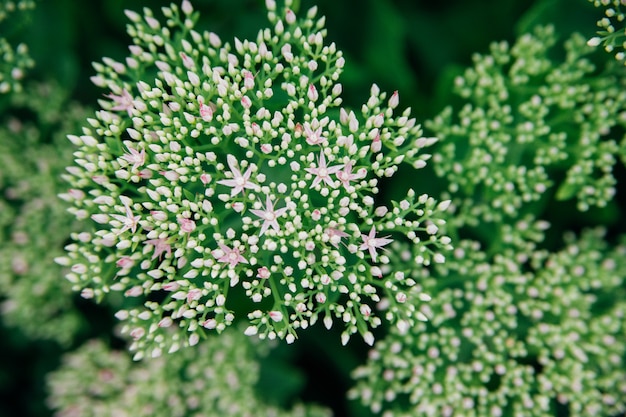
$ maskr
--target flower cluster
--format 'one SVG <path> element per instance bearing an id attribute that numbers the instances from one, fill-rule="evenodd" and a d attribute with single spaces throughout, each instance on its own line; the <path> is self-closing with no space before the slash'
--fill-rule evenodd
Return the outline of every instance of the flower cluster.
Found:
<path id="1" fill-rule="evenodd" d="M 464 195 L 464 200 L 458 201 L 460 211 L 453 221 L 472 225 L 505 222 L 527 212 L 532 202 L 542 205 L 554 196 L 559 200 L 576 198 L 579 209 L 584 211 L 593 206 L 605 207 L 614 199 L 616 181 L 611 171 L 620 155 L 626 155 L 623 144 L 612 135 L 626 124 L 626 93 L 623 76 L 610 69 L 598 71 L 588 56 L 592 50 L 580 35 L 572 35 L 564 44 L 564 52 L 555 47 L 556 39 L 553 27 L 538 27 L 532 34 L 525 34 L 511 47 L 505 42 L 493 44 L 489 55 L 474 56 L 474 66 L 455 79 L 455 92 L 464 99 L 464 105 L 457 113 L 450 107 L 426 125 L 438 134 L 443 144 L 433 161 L 437 174 L 448 179 L 450 193 Z M 551 58 L 563 52 L 564 60 Z M 483 195 L 483 199 L 474 199 L 474 195 Z"/>
<path id="2" fill-rule="evenodd" d="M 280 12 L 272 0 L 266 2 L 271 28 L 260 30 L 255 41 L 235 39 L 234 44 L 224 42 L 214 33 L 193 30 L 197 15 L 188 1 L 163 9 L 167 21 L 163 25 L 148 9 L 143 16 L 127 10 L 132 45 L 125 63 L 104 59 L 92 81 L 109 91 L 83 134 L 69 137 L 78 148 L 67 178 L 71 188 L 63 194 L 77 218 L 93 222 L 94 230 L 75 234 L 65 256 L 56 260 L 70 269 L 67 277 L 84 297 L 100 300 L 109 292 L 123 293 L 129 306 L 115 315 L 124 322 L 123 331 L 133 337 L 137 358 L 196 344 L 208 331 L 221 332 L 243 312 L 251 323 L 245 334 L 293 342 L 298 331 L 322 320 L 329 329 L 335 321 L 343 325 L 342 342 L 358 331 L 370 345 L 375 339 L 370 329 L 381 324 L 375 305 L 384 298 L 390 322 L 413 325 L 417 306 L 405 300 L 419 300 L 414 281 L 387 267 L 393 254 L 386 251 L 392 241 L 410 241 L 415 247 L 414 267 L 443 262 L 451 240 L 442 234 L 441 214 L 449 205 L 409 190 L 401 201 L 383 201 L 379 196 L 380 179 L 391 177 L 400 169 L 422 169 L 430 155 L 420 151 L 436 141 L 424 136 L 408 110 L 398 112 L 399 93 L 388 96 L 373 85 L 367 102 L 357 112 L 341 107 L 342 86 L 338 81 L 345 60 L 334 44 L 325 44 L 324 18 L 316 19 L 316 7 L 298 16 L 289 1 Z"/>
<path id="3" fill-rule="evenodd" d="M 16 1 L 8 0 L 2 0 L 0 3 L 0 31 L 3 35 L 0 39 L 0 56 L 3 58 L 0 61 L 0 94 L 4 94 L 12 91 L 19 91 L 23 88 L 21 82 L 25 74 L 25 70 L 33 66 L 33 61 L 28 54 L 28 48 L 24 43 L 20 43 L 16 46 L 12 46 L 10 36 L 14 32 L 19 29 L 20 14 L 34 7 L 34 0 L 20 0 Z"/>
<path id="4" fill-rule="evenodd" d="M 11 108 L 2 114 L 0 126 L 0 211 L 0 237 L 3 243 L 0 247 L 0 293 L 2 297 L 1 309 L 3 321 L 12 326 L 18 326 L 31 337 L 51 339 L 68 345 L 82 323 L 82 318 L 73 305 L 71 285 L 62 279 L 64 270 L 53 262 L 54 257 L 63 255 L 63 249 L 76 221 L 66 212 L 66 206 L 56 195 L 66 188 L 59 178 L 72 158 L 72 148 L 65 138 L 65 134 L 78 128 L 86 113 L 82 108 L 68 100 L 66 95 L 59 86 L 53 83 L 37 84 L 27 84 L 23 91 L 13 91 L 10 97 Z M 34 114 L 36 119 L 23 120 L 23 114 Z"/>
<path id="5" fill-rule="evenodd" d="M 626 65 L 626 54 L 624 50 L 626 47 L 626 34 L 624 31 L 624 20 L 626 16 L 624 9 L 626 3 L 621 0 L 589 0 L 595 7 L 603 9 L 604 16 L 596 22 L 599 29 L 596 36 L 588 40 L 588 45 L 594 47 L 602 45 L 604 50 L 608 53 L 613 53 L 617 61 Z"/>
<path id="6" fill-rule="evenodd" d="M 252 346 L 245 336 L 229 330 L 219 337 L 219 341 L 206 343 L 196 349 L 186 350 L 147 362 L 132 363 L 126 352 L 113 351 L 100 341 L 92 341 L 65 356 L 62 366 L 48 376 L 49 397 L 48 402 L 57 417 L 111 417 L 138 416 L 171 417 L 219 415 L 237 417 L 245 417 L 259 415 L 281 417 L 329 417 L 329 411 L 317 406 L 297 404 L 289 412 L 264 402 L 254 390 L 259 378 L 259 365 L 254 359 Z"/>
<path id="7" fill-rule="evenodd" d="M 512 239 L 504 250 L 494 256 L 486 253 L 478 242 L 466 240 L 460 243 L 444 266 L 435 266 L 434 276 L 427 277 L 422 270 L 416 270 L 414 276 L 434 298 L 421 310 L 432 319 L 426 323 L 419 323 L 406 333 L 394 328 L 388 337 L 376 343 L 366 364 L 353 372 L 358 383 L 349 394 L 378 412 L 386 410 L 385 416 L 560 416 L 559 408 L 568 416 L 619 415 L 626 410 L 626 378 L 625 374 L 626 340 L 624 278 L 626 274 L 626 246 L 608 248 L 601 230 L 588 231 L 579 238 L 567 234 L 564 248 L 554 254 L 536 247 L 543 238 L 544 224 L 520 222 L 509 230 Z"/>

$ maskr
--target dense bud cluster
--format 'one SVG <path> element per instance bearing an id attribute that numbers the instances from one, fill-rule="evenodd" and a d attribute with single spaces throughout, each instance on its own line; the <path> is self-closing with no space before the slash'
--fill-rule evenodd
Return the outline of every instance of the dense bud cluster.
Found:
<path id="1" fill-rule="evenodd" d="M 609 249 L 602 230 L 588 231 L 580 239 L 568 234 L 564 249 L 554 254 L 540 249 L 535 244 L 543 239 L 543 225 L 520 222 L 509 230 L 512 240 L 506 247 L 493 257 L 486 253 L 478 242 L 462 241 L 444 265 L 436 267 L 433 277 L 423 276 L 424 271 L 416 271 L 415 277 L 434 298 L 422 309 L 432 319 L 426 323 L 419 323 L 404 333 L 392 328 L 392 334 L 375 344 L 366 365 L 360 367 L 353 373 L 358 382 L 350 395 L 368 405 L 376 412 L 386 410 L 385 416 L 555 416 L 558 408 L 567 409 L 570 416 L 618 415 L 626 410 L 626 379 L 624 374 L 626 342 L 624 278 L 626 274 L 625 246 Z"/>
<path id="2" fill-rule="evenodd" d="M 222 41 L 215 33 L 194 31 L 196 16 L 187 0 L 180 6 L 164 7 L 165 25 L 146 9 L 143 16 L 128 10 L 131 55 L 122 63 L 107 59 L 96 67 L 95 83 L 110 91 L 82 134 L 69 137 L 76 146 L 75 166 L 68 169 L 69 190 L 61 196 L 72 204 L 71 212 L 79 219 L 93 222 L 94 230 L 76 234 L 66 256 L 57 260 L 71 270 L 67 276 L 84 297 L 101 300 L 109 292 L 119 292 L 128 298 L 128 307 L 116 313 L 139 356 L 177 350 L 180 346 L 196 344 L 206 331 L 223 331 L 243 311 L 250 323 L 245 334 L 294 341 L 298 331 L 322 320 L 327 327 L 341 324 L 343 344 L 357 331 L 370 345 L 375 340 L 370 329 L 380 325 L 376 304 L 387 306 L 386 318 L 404 327 L 424 318 L 416 315 L 415 301 L 425 297 L 415 290 L 415 282 L 387 267 L 393 255 L 386 250 L 392 241 L 410 241 L 416 247 L 412 267 L 444 262 L 443 251 L 450 249 L 450 239 L 441 233 L 441 214 L 449 204 L 408 190 L 405 199 L 384 203 L 378 200 L 380 178 L 393 176 L 401 165 L 419 170 L 430 156 L 421 152 L 436 141 L 423 136 L 409 109 L 400 112 L 398 92 L 388 96 L 373 85 L 367 102 L 358 111 L 342 108 L 340 74 L 345 60 L 334 44 L 325 44 L 324 18 L 316 19 L 316 8 L 297 16 L 289 1 L 280 12 L 272 0 L 267 2 L 272 28 L 261 30 L 254 41 L 235 39 L 233 45 Z"/>
<path id="3" fill-rule="evenodd" d="M 457 201 L 460 211 L 453 221 L 477 226 L 482 222 L 497 223 L 524 214 L 531 203 L 543 204 L 554 195 L 559 200 L 576 198 L 579 209 L 584 211 L 593 206 L 604 207 L 613 200 L 616 181 L 611 170 L 621 155 L 626 155 L 625 147 L 620 138 L 613 137 L 617 128 L 626 126 L 626 92 L 621 75 L 610 69 L 601 72 L 597 70 L 588 55 L 592 50 L 580 35 L 574 35 L 564 43 L 565 60 L 558 61 L 550 55 L 560 49 L 555 46 L 557 38 L 552 27 L 539 27 L 533 33 L 524 35 L 511 47 L 505 42 L 493 44 L 489 55 L 474 56 L 474 66 L 455 80 L 455 92 L 464 99 L 464 105 L 456 114 L 450 106 L 426 126 L 437 132 L 443 144 L 433 163 L 438 175 L 448 179 L 450 193 L 467 196 L 464 201 Z M 484 195 L 483 202 L 471 201 L 476 193 Z M 564 177 L 564 182 L 555 183 L 555 178 Z"/>
<path id="4" fill-rule="evenodd" d="M 254 390 L 259 378 L 259 365 L 254 359 L 253 347 L 245 336 L 230 330 L 219 336 L 219 342 L 214 335 L 197 349 L 189 349 L 146 362 L 132 363 L 126 352 L 114 351 L 99 341 L 92 341 L 65 356 L 61 367 L 49 375 L 47 382 L 50 391 L 49 404 L 58 417 L 171 417 L 217 416 L 246 417 L 260 415 L 272 417 L 329 417 L 329 411 L 318 406 L 298 404 L 287 412 L 262 400 Z"/>
<path id="5" fill-rule="evenodd" d="M 616 60 L 626 65 L 626 37 L 624 20 L 626 16 L 624 9 L 626 4 L 623 0 L 589 0 L 594 6 L 603 10 L 604 16 L 596 22 L 599 29 L 596 36 L 588 40 L 588 45 L 594 47 L 602 45 L 603 49 L 608 53 L 614 54 Z"/>

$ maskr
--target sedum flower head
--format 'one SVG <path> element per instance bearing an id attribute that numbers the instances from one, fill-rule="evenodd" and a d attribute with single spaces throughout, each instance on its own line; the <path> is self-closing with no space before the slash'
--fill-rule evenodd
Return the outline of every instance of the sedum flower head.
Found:
<path id="1" fill-rule="evenodd" d="M 571 416 L 618 415 L 626 410 L 626 379 L 624 374 L 626 343 L 624 277 L 626 273 L 625 246 L 609 249 L 602 230 L 587 231 L 578 238 L 572 234 L 566 236 L 564 249 L 553 253 L 538 248 L 536 242 L 543 240 L 542 224 L 520 223 L 508 231 L 515 239 L 495 256 L 486 253 L 478 242 L 466 240 L 460 243 L 445 265 L 436 266 L 433 276 L 424 276 L 426 271 L 417 270 L 414 275 L 434 297 L 421 310 L 432 319 L 404 330 L 393 328 L 389 336 L 375 344 L 366 364 L 355 370 L 356 385 L 349 394 L 385 416 L 552 416 L 564 413 Z"/>
<path id="2" fill-rule="evenodd" d="M 264 402 L 254 390 L 259 378 L 259 364 L 254 360 L 253 349 L 246 337 L 231 330 L 222 334 L 218 340 L 212 340 L 195 349 L 189 349 L 146 362 L 132 363 L 126 352 L 114 351 L 107 347 L 100 341 L 93 340 L 65 356 L 60 368 L 48 375 L 47 381 L 49 389 L 48 405 L 56 412 L 55 416 L 108 417 L 142 416 L 171 417 L 220 415 L 236 417 L 245 417 L 257 415 L 281 417 L 329 417 L 329 411 L 318 406 L 297 404 L 289 412 Z"/>
<path id="3" fill-rule="evenodd" d="M 460 195 L 464 198 L 454 203 L 462 208 L 453 221 L 459 224 L 497 223 L 521 217 L 532 203 L 544 204 L 553 195 L 559 200 L 576 199 L 578 208 L 584 211 L 592 207 L 605 207 L 613 201 L 616 181 L 612 172 L 617 160 L 626 156 L 622 139 L 614 136 L 626 121 L 626 93 L 620 73 L 610 68 L 602 70 L 596 68 L 588 56 L 591 50 L 580 35 L 572 35 L 564 44 L 564 59 L 560 60 L 551 57 L 560 49 L 555 46 L 557 38 L 552 27 L 538 27 L 533 33 L 522 35 L 512 47 L 505 42 L 493 44 L 489 55 L 474 56 L 474 65 L 455 80 L 455 91 L 464 101 L 460 109 L 448 108 L 427 125 L 442 139 L 442 146 L 434 158 L 437 175 L 447 178 L 451 195 Z M 475 199 L 474 195 L 482 195 L 482 199 Z"/>
<path id="4" fill-rule="evenodd" d="M 368 343 L 374 343 L 371 329 L 381 324 L 375 305 L 385 297 L 393 307 L 386 319 L 414 323 L 415 304 L 396 301 L 399 292 L 415 299 L 415 281 L 407 280 L 387 266 L 394 254 L 388 250 L 391 241 L 411 240 L 417 250 L 414 267 L 445 260 L 441 252 L 449 247 L 449 238 L 440 237 L 440 214 L 448 205 L 409 190 L 402 201 L 379 202 L 380 179 L 391 177 L 402 167 L 417 169 L 423 167 L 430 155 L 420 153 L 436 139 L 423 137 L 409 110 L 398 111 L 398 92 L 388 96 L 373 85 L 367 102 L 357 111 L 342 107 L 340 77 L 344 59 L 334 44 L 325 43 L 324 18 L 316 19 L 316 8 L 298 15 L 289 2 L 279 11 L 273 1 L 267 2 L 271 27 L 260 31 L 256 39 L 224 42 L 215 33 L 195 31 L 196 16 L 189 2 L 163 9 L 167 21 L 163 24 L 147 9 L 143 16 L 128 10 L 131 55 L 122 63 L 107 59 L 96 67 L 95 83 L 109 91 L 82 134 L 69 137 L 77 147 L 75 163 L 66 179 L 74 193 L 67 193 L 74 215 L 93 223 L 93 230 L 74 235 L 66 256 L 57 260 L 71 269 L 68 277 L 84 297 L 100 299 L 114 291 L 128 297 L 128 307 L 116 313 L 140 358 L 147 350 L 153 355 L 195 344 L 209 331 L 221 332 L 239 316 L 250 321 L 245 334 L 293 342 L 298 332 L 322 318 L 326 326 L 343 325 L 342 342 L 358 331 Z"/>

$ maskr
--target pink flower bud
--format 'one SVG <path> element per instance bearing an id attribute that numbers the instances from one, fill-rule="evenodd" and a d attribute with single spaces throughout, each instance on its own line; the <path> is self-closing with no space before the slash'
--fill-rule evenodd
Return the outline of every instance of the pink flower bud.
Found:
<path id="1" fill-rule="evenodd" d="M 183 0 L 183 1 L 181 5 L 181 10 L 182 10 L 184 14 L 188 15 L 192 13 L 193 12 L 193 8 L 192 5 L 189 0 Z"/>
<path id="2" fill-rule="evenodd" d="M 377 153 L 381 151 L 382 147 L 382 142 L 380 138 L 380 135 L 378 135 L 373 139 L 372 143 L 371 148 L 374 153 Z"/>
<path id="3" fill-rule="evenodd" d="M 187 294 L 187 301 L 188 303 L 192 301 L 200 299 L 202 295 L 202 290 L 197 288 L 195 289 L 191 289 Z"/>
<path id="4" fill-rule="evenodd" d="M 154 220 L 160 221 L 164 221 L 167 220 L 167 215 L 165 212 L 161 211 L 151 211 L 150 213 Z"/>
<path id="5" fill-rule="evenodd" d="M 213 111 L 211 107 L 201 102 L 199 111 L 202 119 L 207 122 L 211 121 L 213 116 Z"/>
<path id="6" fill-rule="evenodd" d="M 127 257 L 122 257 L 116 262 L 116 266 L 124 269 L 132 267 L 134 265 L 134 261 L 131 258 Z"/>
<path id="7" fill-rule="evenodd" d="M 270 311 L 269 314 L 270 317 L 273 321 L 278 322 L 282 321 L 283 317 L 283 316 L 282 312 L 278 311 Z"/>
<path id="8" fill-rule="evenodd" d="M 211 177 L 209 174 L 203 173 L 202 175 L 201 173 L 200 179 L 203 184 L 206 185 L 211 181 Z"/>
<path id="9" fill-rule="evenodd" d="M 360 310 L 361 314 L 365 317 L 369 317 L 371 314 L 371 309 L 368 304 L 364 304 L 360 306 Z"/>
<path id="10" fill-rule="evenodd" d="M 272 151 L 272 146 L 269 144 L 264 144 L 260 146 L 262 152 L 266 154 L 270 154 Z"/>
<path id="11" fill-rule="evenodd" d="M 166 317 L 159 321 L 158 326 L 158 327 L 162 328 L 166 328 L 170 327 L 173 323 L 173 321 L 171 317 Z"/>
<path id="12" fill-rule="evenodd" d="M 310 100 L 313 101 L 317 101 L 318 97 L 318 93 L 314 85 L 310 83 L 307 95 Z"/>
<path id="13" fill-rule="evenodd" d="M 326 295 L 323 293 L 317 293 L 315 297 L 317 302 L 321 304 L 325 303 L 326 301 Z"/>
<path id="14" fill-rule="evenodd" d="M 321 213 L 320 210 L 316 209 L 312 212 L 311 217 L 314 221 L 319 221 L 321 217 Z"/>
<path id="15" fill-rule="evenodd" d="M 143 294 L 143 288 L 140 286 L 135 286 L 131 288 L 124 293 L 126 297 L 137 297 Z"/>
<path id="16" fill-rule="evenodd" d="M 257 276 L 258 278 L 267 279 L 270 277 L 270 272 L 268 268 L 264 266 L 257 269 Z"/>
<path id="17" fill-rule="evenodd" d="M 394 91 L 394 92 L 390 98 L 388 104 L 390 108 L 394 109 L 398 106 L 399 102 L 399 98 L 398 91 Z"/>
<path id="18" fill-rule="evenodd" d="M 182 232 L 189 233 L 195 230 L 196 226 L 195 222 L 193 220 L 185 218 L 180 218 L 178 221 Z"/>
<path id="19" fill-rule="evenodd" d="M 193 69 L 195 65 L 192 59 L 183 52 L 180 52 L 180 56 L 183 62 L 183 65 L 188 69 Z"/>
<path id="20" fill-rule="evenodd" d="M 253 74 L 249 71 L 244 71 L 244 86 L 247 90 L 251 90 L 254 86 L 254 78 Z"/>
<path id="21" fill-rule="evenodd" d="M 170 181 L 176 181 L 178 180 L 180 176 L 177 172 L 173 171 L 163 171 L 159 173 Z"/>
<path id="22" fill-rule="evenodd" d="M 236 202 L 232 204 L 232 207 L 236 212 L 241 213 L 244 209 L 245 207 L 243 203 L 241 202 Z"/>
<path id="23" fill-rule="evenodd" d="M 162 289 L 166 291 L 174 291 L 178 290 L 180 286 L 178 283 L 174 282 L 169 282 L 162 285 Z"/>
<path id="24" fill-rule="evenodd" d="M 288 24 L 292 24 L 295 23 L 296 19 L 296 15 L 295 14 L 292 10 L 288 9 L 287 8 L 285 19 Z"/>
<path id="25" fill-rule="evenodd" d="M 250 98 L 246 96 L 243 96 L 241 100 L 241 102 L 242 106 L 246 109 L 248 109 L 251 107 L 252 103 Z"/>
<path id="26" fill-rule="evenodd" d="M 141 338 L 145 335 L 145 330 L 142 328 L 135 328 L 130 332 L 130 336 L 135 340 L 137 340 Z"/>
<path id="27" fill-rule="evenodd" d="M 202 326 L 206 328 L 207 329 L 215 329 L 217 325 L 217 321 L 214 319 L 208 319 L 202 323 Z"/>

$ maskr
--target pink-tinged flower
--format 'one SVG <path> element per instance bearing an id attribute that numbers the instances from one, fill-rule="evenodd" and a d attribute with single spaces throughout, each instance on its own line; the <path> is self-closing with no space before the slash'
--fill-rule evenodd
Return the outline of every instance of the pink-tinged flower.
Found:
<path id="1" fill-rule="evenodd" d="M 198 288 L 194 288 L 196 289 L 191 289 L 187 294 L 187 301 L 189 304 L 192 300 L 193 301 L 200 299 L 202 295 L 202 290 Z"/>
<path id="2" fill-rule="evenodd" d="M 349 235 L 349 234 L 345 232 L 332 228 L 328 228 L 325 233 L 329 236 L 329 240 L 332 245 L 337 248 L 339 243 L 341 243 L 341 238 L 350 236 Z"/>
<path id="3" fill-rule="evenodd" d="M 239 169 L 238 163 L 235 157 L 229 154 L 227 157 L 227 161 L 231 171 L 233 178 L 218 181 L 218 183 L 232 188 L 231 192 L 231 196 L 234 196 L 243 191 L 247 188 L 248 189 L 256 190 L 259 186 L 249 181 L 252 171 L 252 166 L 249 167 L 243 175 Z"/>
<path id="4" fill-rule="evenodd" d="M 324 144 L 327 140 L 322 134 L 322 128 L 318 127 L 315 131 L 311 129 L 308 123 L 305 123 L 304 128 L 304 133 L 306 140 L 309 145 L 320 145 Z"/>
<path id="5" fill-rule="evenodd" d="M 262 236 L 267 230 L 271 226 L 274 231 L 278 232 L 281 229 L 277 221 L 277 218 L 283 215 L 287 211 L 287 207 L 285 207 L 275 210 L 274 205 L 269 196 L 266 196 L 266 202 L 264 210 L 251 209 L 250 211 L 257 216 L 261 218 L 263 222 L 259 236 Z"/>
<path id="6" fill-rule="evenodd" d="M 180 218 L 179 217 L 178 222 L 182 231 L 186 233 L 191 233 L 196 228 L 196 224 L 193 220 L 186 218 Z"/>
<path id="7" fill-rule="evenodd" d="M 320 210 L 316 209 L 311 213 L 311 218 L 315 221 L 319 221 L 321 218 L 321 214 Z"/>
<path id="8" fill-rule="evenodd" d="M 154 246 L 154 252 L 151 259 L 153 260 L 158 257 L 160 259 L 161 255 L 166 252 L 168 256 L 171 256 L 171 245 L 167 243 L 166 239 L 161 238 L 157 239 L 153 239 L 147 240 L 143 243 L 145 244 Z"/>
<path id="9" fill-rule="evenodd" d="M 195 66 L 195 64 L 193 60 L 187 55 L 183 52 L 180 52 L 180 56 L 183 62 L 183 65 L 188 69 L 193 69 Z"/>
<path id="10" fill-rule="evenodd" d="M 211 121 L 213 116 L 213 109 L 209 106 L 201 102 L 200 101 L 200 105 L 199 112 L 202 119 L 207 122 Z"/>
<path id="11" fill-rule="evenodd" d="M 366 176 L 367 170 L 364 168 L 359 169 L 356 173 L 352 173 L 352 163 L 351 161 L 344 165 L 343 170 L 336 173 L 337 177 L 343 185 L 346 190 L 348 190 L 350 186 L 350 181 L 360 180 Z"/>
<path id="12" fill-rule="evenodd" d="M 388 103 L 389 107 L 393 109 L 397 107 L 399 103 L 399 98 L 398 91 L 394 91 L 394 92 L 390 98 Z"/>
<path id="13" fill-rule="evenodd" d="M 211 181 L 211 176 L 208 174 L 204 173 L 200 175 L 200 179 L 203 184 L 206 185 Z"/>
<path id="14" fill-rule="evenodd" d="M 129 153 L 123 155 L 122 158 L 128 162 L 128 163 L 133 165 L 131 169 L 136 170 L 140 166 L 144 166 L 146 157 L 145 148 L 138 152 L 135 148 L 128 148 Z"/>
<path id="15" fill-rule="evenodd" d="M 169 282 L 162 285 L 162 289 L 166 291 L 172 291 L 170 292 L 176 291 L 180 288 L 180 284 L 179 284 L 176 282 Z"/>
<path id="16" fill-rule="evenodd" d="M 312 101 L 316 101 L 318 98 L 318 93 L 314 85 L 310 83 L 307 95 L 310 100 Z"/>
<path id="17" fill-rule="evenodd" d="M 124 293 L 126 297 L 137 297 L 143 294 L 143 289 L 141 286 L 137 285 L 138 286 L 134 286 L 128 290 Z"/>
<path id="18" fill-rule="evenodd" d="M 113 100 L 114 105 L 110 110 L 117 111 L 127 111 L 128 115 L 132 117 L 132 111 L 134 108 L 133 98 L 129 92 L 124 89 L 120 95 L 109 94 L 107 97 Z"/>
<path id="19" fill-rule="evenodd" d="M 268 279 L 270 276 L 270 272 L 268 268 L 264 266 L 257 269 L 257 277 L 263 279 Z"/>
<path id="20" fill-rule="evenodd" d="M 381 238 L 375 237 L 376 231 L 373 225 L 368 235 L 362 234 L 363 243 L 361 245 L 359 249 L 363 250 L 367 249 L 375 263 L 377 259 L 377 254 L 376 249 L 381 248 L 386 245 L 392 242 L 394 240 L 387 237 Z"/>
<path id="21" fill-rule="evenodd" d="M 320 152 L 320 156 L 318 162 L 318 167 L 312 168 L 305 168 L 306 171 L 316 176 L 312 183 L 311 188 L 319 184 L 323 181 L 328 185 L 333 188 L 335 187 L 334 181 L 331 179 L 330 175 L 335 174 L 342 169 L 344 165 L 336 165 L 331 167 L 327 167 L 325 157 L 323 152 Z"/>
<path id="22" fill-rule="evenodd" d="M 379 133 L 373 140 L 372 143 L 371 148 L 374 153 L 377 153 L 381 151 L 382 147 L 382 142 L 380 138 L 380 137 Z"/>
<path id="23" fill-rule="evenodd" d="M 181 175 L 176 172 L 177 171 L 173 171 L 169 170 L 171 171 L 160 171 L 159 173 L 164 176 L 167 180 L 172 181 L 177 181 Z"/>
<path id="24" fill-rule="evenodd" d="M 125 269 L 132 267 L 134 265 L 134 261 L 129 257 L 123 257 L 116 261 L 116 266 L 120 268 Z"/>
<path id="25" fill-rule="evenodd" d="M 251 107 L 252 103 L 250 98 L 246 96 L 243 96 L 241 100 L 241 102 L 242 106 L 246 109 L 248 109 Z"/>
<path id="26" fill-rule="evenodd" d="M 283 317 L 283 316 L 282 312 L 278 311 L 270 311 L 268 314 L 271 319 L 275 322 L 279 322 L 282 321 Z"/>
<path id="27" fill-rule="evenodd" d="M 247 70 L 243 72 L 244 76 L 244 86 L 247 90 L 251 90 L 254 86 L 254 76 L 251 72 Z"/>
<path id="28" fill-rule="evenodd" d="M 124 216 L 116 214 L 112 214 L 110 215 L 119 221 L 124 224 L 123 225 L 122 229 L 117 233 L 120 234 L 127 230 L 131 230 L 132 233 L 135 233 L 137 228 L 138 223 L 141 217 L 139 216 L 133 216 L 133 215 L 129 206 L 127 203 L 124 203 L 126 215 Z"/>
<path id="29" fill-rule="evenodd" d="M 260 148 L 262 152 L 266 154 L 270 154 L 272 152 L 272 148 L 271 144 L 262 144 Z"/>
<path id="30" fill-rule="evenodd" d="M 230 248 L 219 242 L 219 249 L 212 251 L 212 255 L 216 258 L 218 262 L 229 263 L 230 267 L 234 267 L 240 263 L 249 263 L 241 254 L 238 248 Z"/>
<path id="31" fill-rule="evenodd" d="M 141 338 L 145 335 L 145 330 L 142 328 L 135 328 L 129 333 L 131 337 L 135 340 L 137 340 Z"/>
<path id="32" fill-rule="evenodd" d="M 160 221 L 164 221 L 167 220 L 168 217 L 166 213 L 162 211 L 150 211 L 150 215 L 152 216 L 154 220 Z"/>

